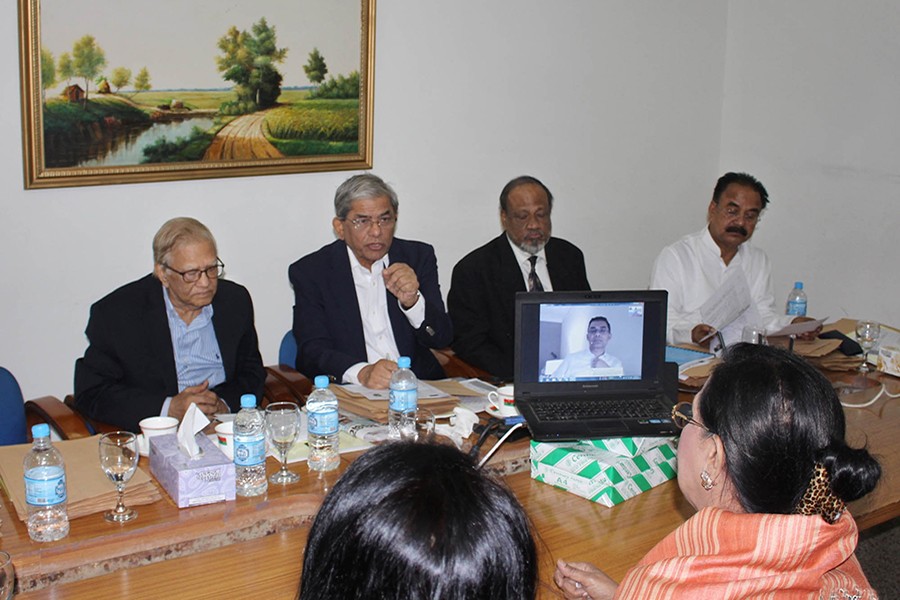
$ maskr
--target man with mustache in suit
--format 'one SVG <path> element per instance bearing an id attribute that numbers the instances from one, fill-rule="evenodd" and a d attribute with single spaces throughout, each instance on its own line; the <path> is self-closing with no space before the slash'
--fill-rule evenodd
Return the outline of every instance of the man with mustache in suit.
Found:
<path id="1" fill-rule="evenodd" d="M 651 277 L 650 289 L 666 289 L 668 293 L 667 337 L 669 343 L 700 343 L 714 333 L 715 329 L 701 320 L 700 308 L 735 270 L 744 271 L 752 302 L 745 319 L 773 331 L 791 323 L 793 318 L 776 311 L 771 281 L 771 263 L 765 252 L 748 243 L 769 200 L 766 188 L 750 174 L 729 172 L 718 179 L 709 207 L 707 227 L 696 233 L 688 235 L 662 250 L 655 262 Z M 815 338 L 817 331 L 800 337 L 807 339 Z M 809 320 L 804 317 L 797 317 L 793 321 Z"/>

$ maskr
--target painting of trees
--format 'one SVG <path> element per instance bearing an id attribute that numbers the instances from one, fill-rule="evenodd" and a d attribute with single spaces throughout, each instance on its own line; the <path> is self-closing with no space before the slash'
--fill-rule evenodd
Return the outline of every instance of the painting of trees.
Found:
<path id="1" fill-rule="evenodd" d="M 115 89 L 117 94 L 121 88 L 127 85 L 131 80 L 132 74 L 131 70 L 124 67 L 116 67 L 112 72 L 108 81 Z"/>
<path id="2" fill-rule="evenodd" d="M 40 52 L 41 66 L 42 102 L 46 103 L 46 90 L 56 84 L 56 68 L 53 55 L 50 51 L 42 47 Z"/>
<path id="3" fill-rule="evenodd" d="M 281 92 L 281 85 L 283 78 L 276 65 L 284 60 L 287 54 L 287 49 L 277 47 L 275 28 L 267 23 L 266 18 L 262 18 L 251 27 L 251 32 L 239 31 L 234 25 L 216 44 L 223 55 L 216 57 L 217 68 L 223 74 L 223 78 L 234 83 L 234 90 L 237 96 L 238 112 L 252 112 L 259 108 L 267 108 L 273 106 Z"/>
<path id="4" fill-rule="evenodd" d="M 85 87 L 85 104 L 88 98 L 89 86 L 90 81 L 99 75 L 106 64 L 106 59 L 103 50 L 97 45 L 94 37 L 90 35 L 86 35 L 74 43 L 72 54 L 72 58 L 74 74 L 84 79 Z"/>
<path id="5" fill-rule="evenodd" d="M 319 49 L 315 47 L 310 53 L 308 61 L 303 68 L 309 81 L 317 85 L 321 84 L 328 72 L 324 57 L 320 54 Z"/>
<path id="6" fill-rule="evenodd" d="M 60 80 L 65 80 L 67 86 L 74 75 L 75 77 L 74 67 L 69 53 L 63 53 L 59 55 L 57 63 L 57 74 Z"/>
<path id="7" fill-rule="evenodd" d="M 135 92 L 148 91 L 151 89 L 150 76 L 146 66 L 141 68 L 134 80 L 134 86 Z"/>

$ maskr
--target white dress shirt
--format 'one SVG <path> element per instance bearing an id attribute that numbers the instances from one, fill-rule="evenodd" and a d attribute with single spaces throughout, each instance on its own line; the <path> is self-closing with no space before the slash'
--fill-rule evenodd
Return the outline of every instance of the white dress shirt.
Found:
<path id="1" fill-rule="evenodd" d="M 535 264 L 535 270 L 540 281 L 544 291 L 553 291 L 546 259 L 545 250 L 542 248 L 536 255 L 538 258 Z M 529 259 L 532 255 L 524 251 L 511 241 L 507 234 L 507 240 L 511 247 L 522 272 L 527 291 L 529 282 L 528 280 L 531 269 L 531 263 Z"/>
<path id="2" fill-rule="evenodd" d="M 581 377 L 620 377 L 624 375 L 622 361 L 607 352 L 597 358 L 588 348 L 577 352 L 569 353 L 553 374 L 553 378 L 561 380 L 569 380 Z M 594 366 L 595 357 L 604 362 L 606 366 Z"/>
<path id="3" fill-rule="evenodd" d="M 756 321 L 772 332 L 789 323 L 793 317 L 784 315 L 776 311 L 771 279 L 771 264 L 765 252 L 746 241 L 739 246 L 737 253 L 727 266 L 721 258 L 721 251 L 706 227 L 700 231 L 686 236 L 661 251 L 653 266 L 650 289 L 664 289 L 668 291 L 667 338 L 669 343 L 691 343 L 691 330 L 702 322 L 700 308 L 733 271 L 742 270 L 746 278 L 752 302 L 748 321 Z M 738 330 L 737 339 L 741 336 Z"/>
<path id="4" fill-rule="evenodd" d="M 382 359 L 396 361 L 400 356 L 389 317 L 387 292 L 382 273 L 390 265 L 388 255 L 372 264 L 371 272 L 361 264 L 348 246 L 350 265 L 362 321 L 368 361 L 354 364 L 345 371 L 342 377 L 344 383 L 359 383 L 359 372 L 365 367 Z M 407 310 L 395 300 L 413 328 L 418 329 L 425 320 L 425 300 L 420 294 L 415 304 Z"/>

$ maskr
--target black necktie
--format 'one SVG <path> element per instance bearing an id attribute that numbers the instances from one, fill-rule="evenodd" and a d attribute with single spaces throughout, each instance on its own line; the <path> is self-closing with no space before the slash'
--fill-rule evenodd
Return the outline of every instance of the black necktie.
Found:
<path id="1" fill-rule="evenodd" d="M 531 292 L 537 291 L 538 292 L 543 292 L 544 290 L 543 286 L 536 272 L 535 267 L 538 256 L 533 255 L 528 258 L 531 264 L 531 269 L 528 275 L 528 291 Z"/>

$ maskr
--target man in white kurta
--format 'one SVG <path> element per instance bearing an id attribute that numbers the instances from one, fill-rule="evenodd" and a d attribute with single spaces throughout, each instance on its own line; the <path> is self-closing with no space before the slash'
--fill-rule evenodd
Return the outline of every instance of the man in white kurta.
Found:
<path id="1" fill-rule="evenodd" d="M 687 236 L 662 250 L 655 262 L 652 273 L 650 288 L 668 290 L 667 338 L 669 343 L 699 343 L 715 329 L 702 321 L 700 308 L 736 270 L 743 273 L 750 293 L 751 305 L 742 317 L 742 322 L 763 326 L 771 332 L 789 324 L 793 318 L 779 313 L 776 309 L 771 280 L 771 264 L 766 254 L 749 243 L 761 214 L 768 202 L 767 192 L 760 182 L 750 175 L 742 173 L 726 173 L 718 181 L 708 208 L 708 224 L 703 230 Z"/>

